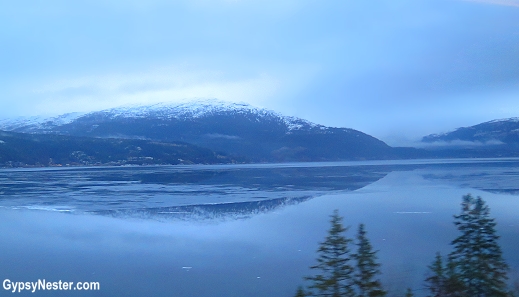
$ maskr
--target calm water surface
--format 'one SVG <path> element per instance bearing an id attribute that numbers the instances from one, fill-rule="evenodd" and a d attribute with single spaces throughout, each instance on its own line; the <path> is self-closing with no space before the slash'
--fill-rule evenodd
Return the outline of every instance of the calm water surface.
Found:
<path id="1" fill-rule="evenodd" d="M 482 196 L 491 208 L 491 215 L 496 218 L 498 231 L 505 258 L 512 268 L 511 276 L 516 279 L 519 265 L 519 159 L 488 159 L 484 160 L 440 160 L 242 165 L 94 168 L 0 169 L 0 280 L 33 281 L 44 279 L 51 281 L 98 281 L 102 290 L 94 292 L 41 292 L 20 294 L 40 296 L 292 296 L 305 275 L 313 273 L 307 268 L 314 264 L 318 243 L 322 241 L 329 226 L 329 215 L 337 208 L 350 227 L 349 236 L 354 237 L 358 223 L 365 223 L 371 243 L 379 252 L 384 284 L 392 295 L 401 295 L 407 286 L 413 288 L 418 296 L 424 294 L 422 281 L 428 265 L 438 250 L 447 255 L 450 249 L 449 242 L 457 236 L 451 217 L 460 211 L 461 196 L 468 193 Z M 0 295 L 14 295 L 2 290 Z"/>

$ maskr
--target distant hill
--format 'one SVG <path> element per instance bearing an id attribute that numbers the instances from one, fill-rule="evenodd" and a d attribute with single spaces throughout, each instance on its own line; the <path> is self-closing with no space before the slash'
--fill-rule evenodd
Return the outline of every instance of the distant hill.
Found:
<path id="1" fill-rule="evenodd" d="M 519 118 L 510 118 L 508 119 L 503 119 L 486 122 L 472 126 L 459 128 L 451 132 L 440 134 L 433 134 L 423 137 L 422 142 L 428 143 L 439 142 L 451 142 L 449 143 L 457 142 L 463 145 L 463 142 L 467 142 L 477 144 L 500 145 L 498 144 L 519 145 Z"/>
<path id="2" fill-rule="evenodd" d="M 352 160 L 401 158 L 414 153 L 413 149 L 407 150 L 403 155 L 402 150 L 392 148 L 383 142 L 369 135 L 353 129 L 327 127 L 298 118 L 284 116 L 272 111 L 253 107 L 246 104 L 228 103 L 216 100 L 207 100 L 181 104 L 161 104 L 110 109 L 86 114 L 69 114 L 51 119 L 34 119 L 0 122 L 0 129 L 29 133 L 40 133 L 101 138 L 138 139 L 165 142 L 184 142 L 207 148 L 216 152 L 255 162 Z"/>
<path id="3" fill-rule="evenodd" d="M 46 166 L 91 165 L 169 164 L 230 163 L 236 161 L 220 154 L 216 154 L 208 149 L 181 142 L 161 142 L 141 140 L 115 139 L 105 139 L 67 136 L 48 134 L 28 134 L 0 131 L 0 167 Z"/>
<path id="4" fill-rule="evenodd" d="M 441 157 L 515 157 L 519 156 L 519 118 L 503 119 L 490 121 L 472 126 L 459 128 L 451 132 L 439 134 L 433 134 L 423 137 L 421 141 L 429 151 L 432 151 L 432 156 Z"/>

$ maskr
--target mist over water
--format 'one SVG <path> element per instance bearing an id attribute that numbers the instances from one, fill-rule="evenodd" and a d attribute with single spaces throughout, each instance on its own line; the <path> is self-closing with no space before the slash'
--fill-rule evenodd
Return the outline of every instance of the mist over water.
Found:
<path id="1" fill-rule="evenodd" d="M 44 278 L 50 281 L 98 281 L 101 285 L 101 291 L 71 293 L 80 296 L 292 296 L 305 275 L 311 274 L 308 267 L 314 264 L 318 245 L 323 239 L 329 226 L 329 215 L 337 208 L 350 228 L 349 236 L 354 237 L 358 223 L 364 223 L 374 248 L 379 250 L 383 283 L 391 294 L 401 294 L 409 286 L 420 296 L 427 265 L 432 261 L 437 250 L 446 255 L 450 250 L 449 244 L 457 235 L 452 216 L 460 211 L 461 196 L 470 192 L 485 199 L 498 223 L 497 228 L 505 258 L 515 274 L 519 269 L 519 218 L 516 211 L 519 206 L 519 160 L 487 160 L 483 161 L 405 162 L 359 162 L 308 164 L 193 166 L 0 170 L 0 235 L 0 278 L 16 281 L 36 281 Z M 39 292 L 43 296 L 67 295 L 71 292 Z"/>

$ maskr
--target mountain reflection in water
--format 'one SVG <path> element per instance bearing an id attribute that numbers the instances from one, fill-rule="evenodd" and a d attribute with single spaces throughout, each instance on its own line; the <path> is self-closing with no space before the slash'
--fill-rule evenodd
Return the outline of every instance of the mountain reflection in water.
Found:
<path id="1" fill-rule="evenodd" d="M 392 170 L 386 166 L 346 167 L 292 167 L 288 165 L 284 167 L 268 168 L 255 168 L 224 166 L 213 166 L 208 168 L 203 166 L 183 167 L 165 166 L 101 168 L 45 169 L 0 171 L 2 199 L 0 205 L 9 208 L 23 208 L 78 213 L 89 213 L 119 217 L 132 217 L 148 219 L 226 219 L 246 218 L 258 213 L 268 212 L 284 206 L 296 204 L 327 193 L 357 190 L 382 178 Z"/>
<path id="2" fill-rule="evenodd" d="M 461 196 L 470 193 L 485 199 L 496 222 L 504 257 L 510 266 L 512 281 L 519 278 L 519 215 L 519 197 L 514 196 L 519 165 L 517 160 L 425 160 L 421 161 L 376 161 L 314 164 L 264 164 L 246 165 L 39 169 L 16 169 L 0 170 L 0 278 L 15 281 L 35 281 L 39 279 L 71 281 L 99 281 L 102 291 L 73 293 L 79 296 L 142 296 L 212 297 L 247 296 L 251 297 L 292 296 L 304 277 L 311 274 L 309 266 L 314 265 L 318 243 L 322 241 L 329 227 L 329 215 L 338 208 L 352 238 L 358 223 L 364 223 L 369 237 L 382 265 L 382 282 L 392 296 L 402 296 L 408 286 L 414 289 L 416 297 L 425 296 L 423 281 L 427 267 L 439 250 L 445 256 L 450 250 L 450 243 L 458 234 L 451 217 L 460 211 Z M 40 296 L 56 296 L 56 291 L 40 292 Z"/>

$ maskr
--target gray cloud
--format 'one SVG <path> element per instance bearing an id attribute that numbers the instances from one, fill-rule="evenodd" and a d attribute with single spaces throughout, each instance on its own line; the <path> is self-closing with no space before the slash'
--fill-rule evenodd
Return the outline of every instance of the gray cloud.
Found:
<path id="1" fill-rule="evenodd" d="M 519 10 L 514 8 L 519 1 L 509 0 L 454 1 L 448 0 L 405 1 L 401 0 L 382 0 L 375 4 L 363 1 L 205 1 L 113 1 L 67 2 L 51 0 L 28 8 L 13 1 L 0 12 L 0 47 L 4 53 L 0 57 L 0 116 L 71 111 L 111 107 L 128 103 L 149 103 L 199 97 L 248 102 L 327 125 L 355 128 L 383 138 L 388 135 L 419 136 L 519 113 L 519 105 L 515 99 L 519 93 L 519 33 Z M 182 71 L 162 71 L 168 67 Z M 481 5 L 477 1 L 495 5 Z"/>

